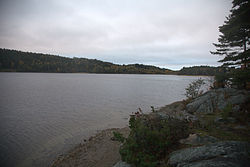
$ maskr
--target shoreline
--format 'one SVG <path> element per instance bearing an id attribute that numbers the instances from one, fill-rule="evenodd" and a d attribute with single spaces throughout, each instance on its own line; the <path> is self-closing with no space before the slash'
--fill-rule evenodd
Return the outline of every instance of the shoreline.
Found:
<path id="1" fill-rule="evenodd" d="M 219 155 L 205 155 L 210 158 L 212 162 L 217 162 L 217 160 L 228 147 L 236 148 L 236 151 L 227 152 L 226 156 L 232 156 L 229 160 L 236 164 L 240 163 L 243 167 L 245 162 L 234 161 L 239 158 L 238 154 L 239 152 L 250 153 L 242 149 L 241 145 L 250 146 L 247 142 L 249 139 L 249 119 L 248 115 L 249 103 L 247 103 L 249 98 L 249 92 L 226 88 L 224 89 L 210 90 L 187 104 L 183 101 L 178 101 L 162 107 L 157 112 L 153 112 L 146 117 L 138 117 L 138 119 L 151 122 L 159 121 L 159 119 L 169 120 L 170 119 L 174 119 L 188 123 L 187 129 L 181 129 L 189 135 L 174 139 L 176 141 L 168 141 L 179 143 L 180 147 L 170 148 L 172 153 L 167 155 L 162 161 L 162 165 L 166 164 L 170 164 L 170 166 L 176 166 L 176 164 L 181 164 L 185 159 L 186 154 L 185 150 L 189 150 L 197 152 L 192 158 L 196 158 L 198 162 L 204 165 L 207 158 L 199 158 L 203 157 L 203 153 L 200 153 L 200 149 L 207 148 Z M 111 167 L 121 161 L 119 150 L 121 142 L 111 140 L 114 131 L 122 134 L 126 138 L 128 137 L 130 130 L 128 126 L 123 128 L 114 128 L 104 130 L 89 138 L 85 143 L 77 145 L 77 146 L 64 155 L 59 157 L 53 162 L 52 167 L 66 167 L 70 166 L 79 167 Z M 212 103 L 214 98 L 217 98 L 215 106 L 222 101 L 219 107 L 230 104 L 237 108 L 233 110 L 233 108 L 227 109 L 227 107 L 223 107 L 220 109 L 217 107 L 209 108 L 209 104 Z M 174 154 L 178 154 L 179 160 L 173 160 Z M 227 165 L 227 160 L 223 160 L 222 163 Z M 179 124 L 173 124 L 175 128 L 178 128 Z M 244 161 L 248 162 L 247 158 L 243 157 Z M 217 146 L 223 145 L 219 150 Z M 225 92 L 229 96 L 225 97 Z M 205 100 L 207 105 L 203 105 Z M 192 160 L 188 163 L 192 164 Z M 143 136 L 140 136 L 140 141 Z M 144 139 L 149 141 L 151 139 Z M 139 133 L 142 135 L 145 133 Z"/>
<path id="2" fill-rule="evenodd" d="M 84 165 L 84 167 L 108 167 L 112 166 L 121 160 L 120 153 L 119 155 L 120 142 L 111 140 L 113 136 L 113 132 L 117 132 L 121 133 L 125 136 L 128 136 L 129 132 L 129 128 L 128 127 L 125 127 L 121 128 L 116 128 L 106 129 L 99 132 L 93 136 L 77 145 L 64 154 L 59 156 L 53 160 L 50 166 L 53 167 L 64 167 L 69 166 L 80 167 Z"/>
<path id="3" fill-rule="evenodd" d="M 168 74 L 154 73 L 156 74 L 152 73 L 97 73 L 81 72 L 35 72 L 29 71 L 31 72 L 23 71 L 0 71 L 0 73 L 38 73 L 53 74 L 115 74 L 120 75 L 118 74 L 133 75 L 167 75 L 182 76 L 190 76 L 205 77 L 215 77 L 212 75 L 195 75 L 189 74 L 191 75 L 185 74 Z"/>

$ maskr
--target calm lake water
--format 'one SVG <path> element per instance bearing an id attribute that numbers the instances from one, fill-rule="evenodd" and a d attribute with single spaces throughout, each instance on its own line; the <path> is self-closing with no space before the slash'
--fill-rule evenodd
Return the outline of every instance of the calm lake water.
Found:
<path id="1" fill-rule="evenodd" d="M 0 94 L 0 166 L 28 166 L 48 166 L 55 157 L 71 148 L 76 144 L 87 138 L 102 129 L 125 126 L 128 122 L 129 115 L 140 107 L 145 112 L 150 112 L 150 106 L 160 107 L 175 101 L 184 99 L 185 87 L 192 81 L 199 77 L 166 75 L 141 75 L 107 74 L 69 74 L 47 73 L 0 73 Z"/>

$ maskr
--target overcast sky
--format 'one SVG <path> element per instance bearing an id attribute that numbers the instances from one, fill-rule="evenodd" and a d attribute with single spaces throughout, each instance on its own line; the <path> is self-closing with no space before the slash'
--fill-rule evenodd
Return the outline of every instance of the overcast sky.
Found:
<path id="1" fill-rule="evenodd" d="M 173 69 L 179 69 L 184 66 L 203 65 L 220 65 L 216 62 L 222 57 L 212 55 L 208 52 L 214 49 L 212 43 L 217 41 L 219 35 L 218 26 L 222 25 L 232 6 L 230 0 L 0 0 L 0 47 L 25 51 L 38 52 L 60 55 L 70 57 L 80 57 L 93 58 L 120 64 L 143 63 Z"/>

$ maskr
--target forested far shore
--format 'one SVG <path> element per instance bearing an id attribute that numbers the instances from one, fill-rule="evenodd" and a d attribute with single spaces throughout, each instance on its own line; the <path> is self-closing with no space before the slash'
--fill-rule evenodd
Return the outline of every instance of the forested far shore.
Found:
<path id="1" fill-rule="evenodd" d="M 157 67 L 148 65 L 137 64 L 125 65 L 120 65 L 102 61 L 94 59 L 80 58 L 71 58 L 54 55 L 37 53 L 25 52 L 13 50 L 5 49 L 0 49 L 0 71 L 4 71 L 27 72 L 48 72 L 71 73 L 78 73 L 82 72 L 91 73 L 110 73 L 133 74 L 170 74 L 174 73 L 174 71 L 167 69 Z"/>
<path id="2" fill-rule="evenodd" d="M 31 72 L 66 73 L 106 73 L 129 74 L 164 74 L 187 75 L 205 75 L 212 76 L 216 74 L 225 70 L 224 68 L 204 66 L 185 67 L 178 71 L 174 71 L 169 69 L 161 68 L 149 65 L 138 64 L 120 65 L 102 61 L 94 59 L 80 58 L 71 58 L 54 55 L 38 53 L 26 52 L 19 51 L 15 50 L 5 49 L 0 48 L 0 72 Z"/>
<path id="3" fill-rule="evenodd" d="M 194 66 L 192 67 L 184 67 L 179 71 L 177 71 L 177 74 L 180 75 L 199 75 L 210 76 L 214 76 L 219 74 L 224 73 L 227 71 L 226 68 L 220 67 L 203 66 Z"/>

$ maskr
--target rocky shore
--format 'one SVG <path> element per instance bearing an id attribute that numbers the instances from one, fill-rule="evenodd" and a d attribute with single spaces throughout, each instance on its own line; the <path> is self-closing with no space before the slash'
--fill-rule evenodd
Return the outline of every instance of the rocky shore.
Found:
<path id="1" fill-rule="evenodd" d="M 157 166 L 164 167 L 201 167 L 205 166 L 218 167 L 224 166 L 235 167 L 247 167 L 250 163 L 250 116 L 249 112 L 250 106 L 250 92 L 245 90 L 238 90 L 230 88 L 223 89 L 211 90 L 192 100 L 187 100 L 173 103 L 163 107 L 157 111 L 147 114 L 147 118 L 150 118 L 150 121 L 155 120 L 165 120 L 176 119 L 182 121 L 188 122 L 189 126 L 189 136 L 178 141 L 180 146 L 168 154 Z M 119 150 L 121 143 L 111 140 L 113 131 L 119 132 L 125 135 L 125 138 L 129 133 L 129 128 L 124 128 L 122 129 L 111 129 L 103 131 L 90 139 L 85 144 L 81 144 L 66 155 L 57 159 L 52 166 L 65 166 L 103 167 L 107 166 L 122 167 L 129 167 L 133 166 L 121 161 Z"/>
<path id="2" fill-rule="evenodd" d="M 126 136 L 129 134 L 129 129 L 130 128 L 127 127 L 123 128 L 119 128 L 121 129 L 116 128 L 104 130 L 80 144 L 71 150 L 65 155 L 63 155 L 59 157 L 52 163 L 51 167 L 111 167 L 117 162 L 121 160 L 121 158 L 119 154 L 119 148 L 121 143 L 110 139 L 113 137 L 113 132 L 118 132 Z"/>

